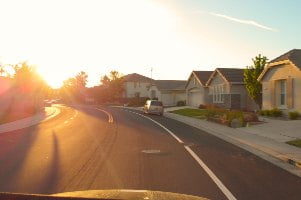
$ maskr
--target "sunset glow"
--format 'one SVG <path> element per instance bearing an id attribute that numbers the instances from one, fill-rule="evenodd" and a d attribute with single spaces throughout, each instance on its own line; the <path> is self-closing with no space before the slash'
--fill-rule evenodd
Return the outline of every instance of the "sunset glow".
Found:
<path id="1" fill-rule="evenodd" d="M 279 20 L 270 21 L 262 16 L 249 13 L 233 12 L 218 12 L 222 7 L 229 10 L 226 5 L 222 4 L 193 1 L 186 2 L 147 0 L 121 0 L 99 1 L 95 0 L 83 1 L 64 0 L 43 1 L 35 0 L 23 1 L 13 0 L 0 2 L 1 11 L 0 16 L 1 31 L 0 36 L 0 62 L 5 63 L 14 63 L 26 61 L 38 66 L 39 71 L 47 82 L 54 87 L 59 87 L 65 79 L 83 70 L 89 74 L 88 86 L 98 85 L 101 76 L 113 70 L 119 71 L 123 74 L 134 73 L 150 76 L 150 69 L 153 68 L 153 77 L 157 79 L 186 79 L 192 70 L 212 70 L 218 67 L 244 67 L 250 63 L 253 56 L 259 53 L 272 57 L 292 48 L 292 44 L 298 44 L 297 38 L 290 37 L 287 31 L 289 23 L 281 24 Z M 281 44 L 274 41 L 279 41 L 279 37 L 286 38 L 286 43 Z M 241 53 L 239 58 L 237 52 Z"/>

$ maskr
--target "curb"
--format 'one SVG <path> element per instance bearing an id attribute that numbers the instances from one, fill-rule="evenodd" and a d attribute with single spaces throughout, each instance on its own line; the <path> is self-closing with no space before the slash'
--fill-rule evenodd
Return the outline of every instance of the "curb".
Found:
<path id="1" fill-rule="evenodd" d="M 273 150 L 265 147 L 262 147 L 258 145 L 253 145 L 245 141 L 232 137 L 231 136 L 222 134 L 209 128 L 202 127 L 196 126 L 192 123 L 189 123 L 185 121 L 180 120 L 177 116 L 172 116 L 173 114 L 172 113 L 168 113 L 165 117 L 181 122 L 199 129 L 204 131 L 217 137 L 232 144 L 240 147 L 256 155 L 258 155 L 256 153 L 252 152 L 252 149 L 255 150 L 259 151 L 278 160 L 286 163 L 296 167 L 298 171 L 299 170 L 301 169 L 301 162 L 293 158 L 291 158 Z M 301 177 L 301 172 L 297 173 L 298 174 L 291 172 L 294 174 L 300 177 Z M 246 145 L 247 149 L 243 147 Z"/>
<path id="2" fill-rule="evenodd" d="M 260 145 L 253 145 L 247 142 L 234 138 L 230 136 L 224 135 L 209 128 L 195 126 L 193 123 L 188 123 L 185 121 L 180 120 L 179 117 L 173 116 L 171 115 L 177 115 L 167 112 L 165 112 L 165 117 L 181 122 L 199 129 L 204 131 L 232 144 L 244 149 L 258 156 L 260 156 L 250 150 L 252 149 L 259 151 L 278 160 L 286 163 L 295 167 L 299 170 L 301 169 L 301 161 L 299 161 L 293 158 L 291 158 L 273 150 L 263 147 L 258 146 Z M 129 109 L 133 110 L 137 110 L 141 111 L 142 110 L 138 108 L 128 107 L 116 106 L 116 107 Z M 301 177 L 301 173 L 297 174 L 292 172 L 294 174 L 300 177 Z M 243 146 L 246 146 L 251 149 L 244 148 Z"/>
<path id="3" fill-rule="evenodd" d="M 42 113 L 37 114 L 31 117 L 26 118 L 15 121 L 0 125 L 0 134 L 3 133 L 14 131 L 21 129 L 30 127 L 36 125 L 40 123 L 48 120 L 56 116 L 60 113 L 60 109 L 56 107 L 53 107 L 53 112 L 44 118 L 40 115 L 42 115 Z"/>

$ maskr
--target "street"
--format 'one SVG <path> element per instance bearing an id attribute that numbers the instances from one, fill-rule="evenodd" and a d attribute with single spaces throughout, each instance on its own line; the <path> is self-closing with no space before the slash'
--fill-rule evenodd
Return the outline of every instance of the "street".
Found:
<path id="1" fill-rule="evenodd" d="M 174 120 L 159 116 L 147 115 L 151 119 L 141 116 L 141 112 L 111 107 L 77 106 L 73 107 L 61 106 L 61 114 L 54 118 L 35 126 L 15 131 L 0 134 L 0 192 L 12 192 L 50 194 L 64 192 L 84 190 L 109 189 L 127 189 L 150 190 L 181 193 L 205 197 L 211 199 L 230 199 L 232 194 L 235 199 L 301 199 L 301 179 L 244 150 L 202 131 Z M 209 168 L 209 172 L 197 161 L 198 157 Z M 220 185 L 214 181 L 214 175 L 220 180 Z M 226 195 L 229 191 L 230 198 Z"/>

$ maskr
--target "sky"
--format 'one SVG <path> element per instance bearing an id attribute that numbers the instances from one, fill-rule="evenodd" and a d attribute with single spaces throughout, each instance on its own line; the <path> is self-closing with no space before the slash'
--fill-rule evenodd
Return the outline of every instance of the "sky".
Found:
<path id="1" fill-rule="evenodd" d="M 111 0 L 6 0 L 0 0 L 0 64 L 11 64 L 26 61 L 33 65 L 37 66 L 39 72 L 52 87 L 59 87 L 64 80 L 75 75 L 82 70 L 88 73 L 88 86 L 99 85 L 100 77 L 115 69 L 123 74 L 138 73 L 150 77 L 153 68 L 152 79 L 165 79 L 186 80 L 190 74 L 192 70 L 213 70 L 218 67 L 232 67 L 243 68 L 252 64 L 252 58 L 260 53 L 267 56 L 270 60 L 294 48 L 301 48 L 301 13 L 301 0 L 276 0 L 270 1 L 252 0 Z"/>

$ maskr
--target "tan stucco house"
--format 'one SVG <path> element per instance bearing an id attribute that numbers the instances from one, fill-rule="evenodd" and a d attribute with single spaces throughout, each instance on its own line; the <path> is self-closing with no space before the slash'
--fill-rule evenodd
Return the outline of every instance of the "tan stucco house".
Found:
<path id="1" fill-rule="evenodd" d="M 301 49 L 294 49 L 286 53 L 271 61 L 266 67 L 258 79 L 262 84 L 262 109 L 267 109 L 278 108 L 285 111 L 296 111 L 301 112 Z"/>
<path id="2" fill-rule="evenodd" d="M 154 80 L 145 76 L 135 73 L 131 73 L 133 74 L 130 74 L 123 76 L 124 86 L 123 98 L 144 97 L 148 97 L 149 95 L 149 91 L 148 91 L 151 85 Z"/>
<path id="3" fill-rule="evenodd" d="M 177 105 L 177 102 L 186 100 L 186 94 L 185 87 L 186 81 L 178 80 L 155 80 L 152 84 L 149 90 L 149 97 L 150 99 L 154 99 L 156 98 L 162 102 L 164 106 L 173 106 Z"/>
<path id="4" fill-rule="evenodd" d="M 233 68 L 217 68 L 211 75 L 206 84 L 209 89 L 208 98 L 208 103 L 216 105 L 219 107 L 227 109 L 254 110 L 259 108 L 252 99 L 248 96 L 247 91 L 245 87 L 243 74 L 245 69 Z"/>
<path id="5" fill-rule="evenodd" d="M 201 104 L 207 104 L 208 100 L 208 89 L 206 85 L 206 83 L 213 72 L 214 71 L 192 71 L 192 72 L 189 77 L 185 87 L 186 93 L 186 104 L 189 106 L 197 107 Z"/>

